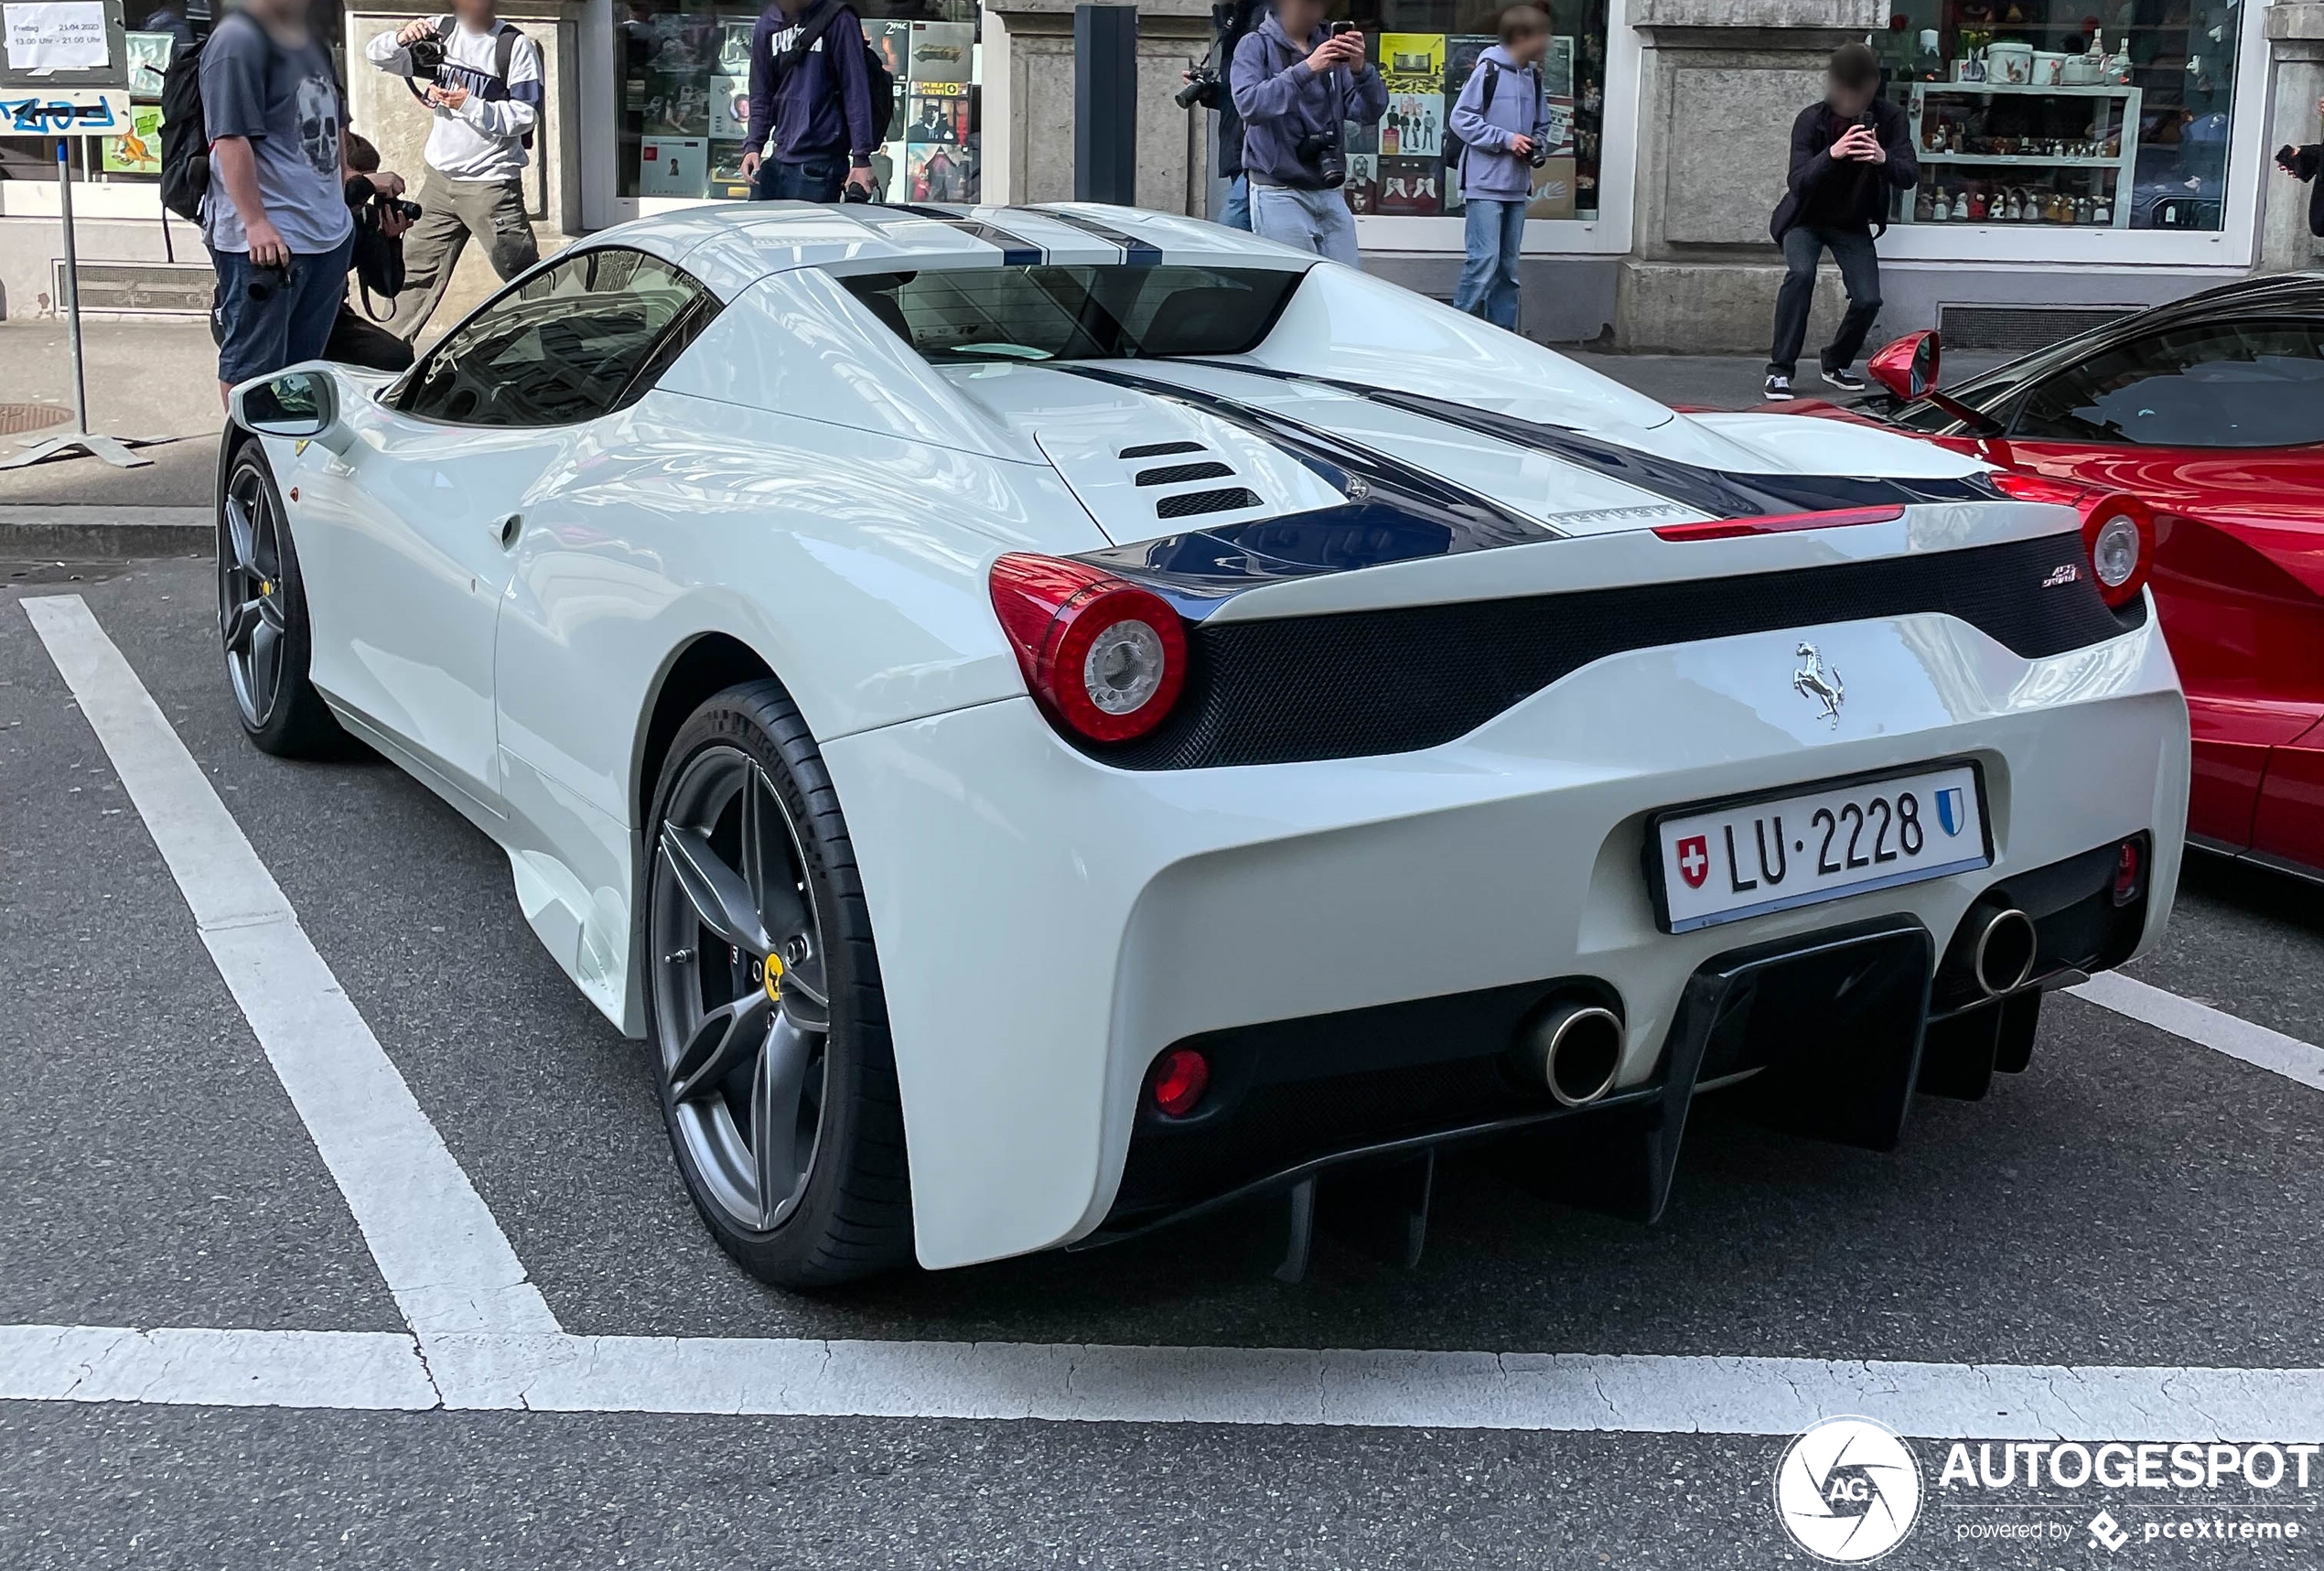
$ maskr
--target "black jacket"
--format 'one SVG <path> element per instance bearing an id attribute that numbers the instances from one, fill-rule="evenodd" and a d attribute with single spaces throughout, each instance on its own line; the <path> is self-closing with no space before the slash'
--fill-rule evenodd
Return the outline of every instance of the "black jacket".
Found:
<path id="1" fill-rule="evenodd" d="M 2324 181 L 2317 178 L 2319 172 L 2324 172 L 2324 145 L 2310 145 L 2295 149 L 2287 147 L 2282 152 L 2291 153 L 2292 157 L 2288 165 L 2283 164 L 2283 153 L 2278 154 L 2279 164 L 2303 182 L 2310 184 L 2309 211 L 2308 218 L 2311 235 L 2324 238 Z"/>
<path id="2" fill-rule="evenodd" d="M 1860 225 L 1876 233 L 1886 226 L 1890 189 L 1910 189 L 1918 183 L 1918 167 L 1905 112 L 1888 101 L 1876 99 L 1869 109 L 1876 133 L 1887 154 L 1887 163 L 1876 166 L 1853 160 L 1834 160 L 1829 150 L 1848 127 L 1824 102 L 1812 105 L 1798 116 L 1792 128 L 1787 191 L 1771 218 L 1770 236 L 1779 245 L 1788 231 L 1814 213 L 1851 228 Z"/>
<path id="3" fill-rule="evenodd" d="M 1267 13 L 1266 0 L 1223 0 L 1211 7 L 1214 29 L 1218 41 L 1211 60 L 1222 78 L 1226 76 L 1243 36 L 1255 29 Z M 1217 104 L 1217 174 L 1231 180 L 1244 174 L 1243 124 L 1230 89 L 1221 85 Z"/>

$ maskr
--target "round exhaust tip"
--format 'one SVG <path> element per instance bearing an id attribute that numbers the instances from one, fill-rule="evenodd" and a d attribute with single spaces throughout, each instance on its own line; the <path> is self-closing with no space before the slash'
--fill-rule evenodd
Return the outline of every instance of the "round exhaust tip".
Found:
<path id="1" fill-rule="evenodd" d="M 1623 1028 L 1618 1017 L 1604 1006 L 1567 1000 L 1554 1006 L 1532 1027 L 1524 1040 L 1528 1063 L 1561 1105 L 1578 1108 L 1602 1098 L 1613 1086 L 1623 1046 Z"/>
<path id="2" fill-rule="evenodd" d="M 1992 997 L 2017 990 L 2029 979 L 2037 960 L 2038 934 L 2029 916 L 2012 907 L 1993 913 L 1978 934 L 1972 959 L 1974 974 L 1982 990 Z"/>

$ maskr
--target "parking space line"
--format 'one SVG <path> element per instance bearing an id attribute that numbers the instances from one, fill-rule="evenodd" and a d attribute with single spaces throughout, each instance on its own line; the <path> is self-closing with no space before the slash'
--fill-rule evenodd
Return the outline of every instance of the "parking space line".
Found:
<path id="1" fill-rule="evenodd" d="M 134 673 L 79 596 L 27 597 L 24 609 L 94 731 L 193 914 L 197 930 L 336 1181 L 406 1320 L 423 1340 L 443 1332 L 556 1333 L 559 1325 L 490 1211 L 299 923 L 287 898 Z"/>
<path id="2" fill-rule="evenodd" d="M 388 1334 L 0 1327 L 0 1399 L 376 1410 L 430 1408 L 441 1386 L 447 1410 L 842 1417 L 1782 1436 L 1841 1413 L 1871 1416 L 1909 1436 L 2005 1439 L 2324 1443 L 2324 1370 L 1976 1365 L 1803 1359 L 550 1336 L 442 1336 L 429 1341 L 425 1373 L 412 1339 Z"/>
<path id="3" fill-rule="evenodd" d="M 2314 1089 L 2324 1090 L 2324 1049 L 2113 971 L 2097 974 L 2066 991 L 2095 1005 Z"/>

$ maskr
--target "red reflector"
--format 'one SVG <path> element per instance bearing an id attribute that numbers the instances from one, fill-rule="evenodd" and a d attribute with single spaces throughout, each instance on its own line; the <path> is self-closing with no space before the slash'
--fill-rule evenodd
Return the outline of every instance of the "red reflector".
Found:
<path id="1" fill-rule="evenodd" d="M 1157 1110 L 1170 1117 L 1185 1117 L 1199 1104 L 1208 1086 L 1210 1071 L 1206 1057 L 1200 1050 L 1189 1048 L 1175 1048 L 1166 1052 L 1157 1063 L 1150 1092 Z"/>
<path id="2" fill-rule="evenodd" d="M 1904 506 L 1895 505 L 1709 521 L 1654 527 L 1652 533 L 1662 539 L 1675 541 L 1717 539 L 1894 522 L 1903 517 Z"/>
<path id="3" fill-rule="evenodd" d="M 2116 907 L 2125 905 L 2136 898 L 2139 890 L 2143 861 L 2141 844 L 2136 839 L 2124 842 L 2119 847 L 2113 884 L 2112 898 Z"/>

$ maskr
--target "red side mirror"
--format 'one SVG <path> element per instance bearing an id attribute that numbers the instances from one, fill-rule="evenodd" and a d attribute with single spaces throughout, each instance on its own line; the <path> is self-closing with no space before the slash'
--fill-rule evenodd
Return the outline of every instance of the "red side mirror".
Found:
<path id="1" fill-rule="evenodd" d="M 1938 387 L 1940 368 L 1940 341 L 1936 330 L 1922 330 L 1897 339 L 1876 353 L 1867 364 L 1871 376 L 1896 395 L 1910 402 L 1926 397 Z"/>

